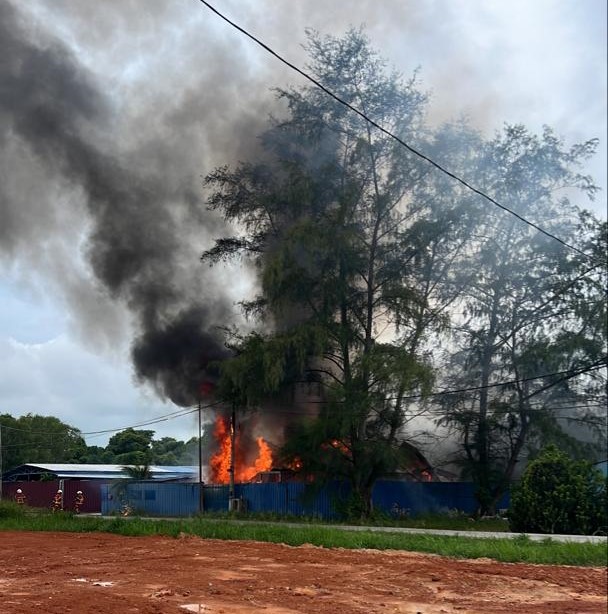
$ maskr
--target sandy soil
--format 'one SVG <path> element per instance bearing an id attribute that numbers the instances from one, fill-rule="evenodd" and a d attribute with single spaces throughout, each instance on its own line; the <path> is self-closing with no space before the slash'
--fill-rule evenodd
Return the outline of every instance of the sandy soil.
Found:
<path id="1" fill-rule="evenodd" d="M 127 537 L 105 534 L 83 534 L 0 532 L 0 612 L 8 614 L 119 613 L 170 614 L 203 613 L 248 614 L 262 612 L 266 614 L 447 613 L 606 613 L 607 569 L 496 563 L 490 560 L 458 561 L 437 556 L 391 551 L 324 549 L 311 546 L 294 547 L 254 542 L 227 542 L 195 538 Z"/>

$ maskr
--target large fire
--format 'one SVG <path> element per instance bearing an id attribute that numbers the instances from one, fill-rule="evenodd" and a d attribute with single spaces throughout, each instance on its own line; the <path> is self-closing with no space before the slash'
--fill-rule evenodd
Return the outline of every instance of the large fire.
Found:
<path id="1" fill-rule="evenodd" d="M 254 459 L 248 458 L 242 444 L 240 435 L 237 431 L 235 442 L 235 469 L 234 478 L 235 482 L 247 482 L 254 478 L 258 473 L 271 470 L 273 463 L 272 451 L 266 441 L 261 437 L 257 437 L 257 455 Z M 218 416 L 215 423 L 214 436 L 218 446 L 218 450 L 210 459 L 211 482 L 218 484 L 228 484 L 230 479 L 230 464 L 231 430 L 230 420 L 222 416 Z"/>

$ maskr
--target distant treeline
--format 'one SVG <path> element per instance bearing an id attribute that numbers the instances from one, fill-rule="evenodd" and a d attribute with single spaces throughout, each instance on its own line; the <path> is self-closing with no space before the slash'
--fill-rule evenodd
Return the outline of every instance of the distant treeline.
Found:
<path id="1" fill-rule="evenodd" d="M 8 414 L 0 414 L 2 469 L 5 471 L 25 463 L 85 463 L 183 465 L 198 464 L 199 440 L 194 437 L 185 442 L 169 437 L 154 439 L 154 431 L 129 428 L 114 434 L 109 440 L 107 446 L 88 446 L 80 431 L 55 417 L 29 414 L 16 418 Z M 208 442 L 204 436 L 203 441 L 204 449 L 208 449 Z"/>

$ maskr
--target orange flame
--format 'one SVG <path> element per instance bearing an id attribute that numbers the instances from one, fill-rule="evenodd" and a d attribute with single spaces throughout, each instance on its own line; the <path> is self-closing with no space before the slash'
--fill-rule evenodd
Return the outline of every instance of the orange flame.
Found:
<path id="1" fill-rule="evenodd" d="M 214 483 L 228 483 L 230 472 L 230 434 L 225 420 L 218 416 L 216 421 L 213 435 L 219 446 L 217 452 L 212 456 L 210 461 L 211 475 L 211 481 Z"/>
<path id="2" fill-rule="evenodd" d="M 272 468 L 273 462 L 272 452 L 267 442 L 261 437 L 257 437 L 258 455 L 251 463 L 251 459 L 247 459 L 240 443 L 240 437 L 237 432 L 235 447 L 235 482 L 247 482 L 254 478 L 259 472 L 268 471 Z M 218 416 L 215 424 L 214 437 L 218 444 L 218 451 L 210 458 L 211 483 L 224 484 L 230 483 L 230 449 L 231 448 L 229 419 Z"/>

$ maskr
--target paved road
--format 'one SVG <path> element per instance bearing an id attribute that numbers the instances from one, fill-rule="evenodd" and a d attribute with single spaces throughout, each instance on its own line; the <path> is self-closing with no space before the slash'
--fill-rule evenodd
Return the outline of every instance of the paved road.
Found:
<path id="1" fill-rule="evenodd" d="M 335 528 L 356 531 L 365 530 L 375 532 L 399 532 L 404 533 L 466 537 L 483 538 L 518 538 L 524 534 L 507 532 L 472 531 L 464 531 L 391 527 L 346 526 L 342 525 L 331 525 Z M 549 539 L 560 542 L 599 543 L 608 543 L 608 536 L 568 535 L 525 534 L 531 541 L 543 541 Z"/>

